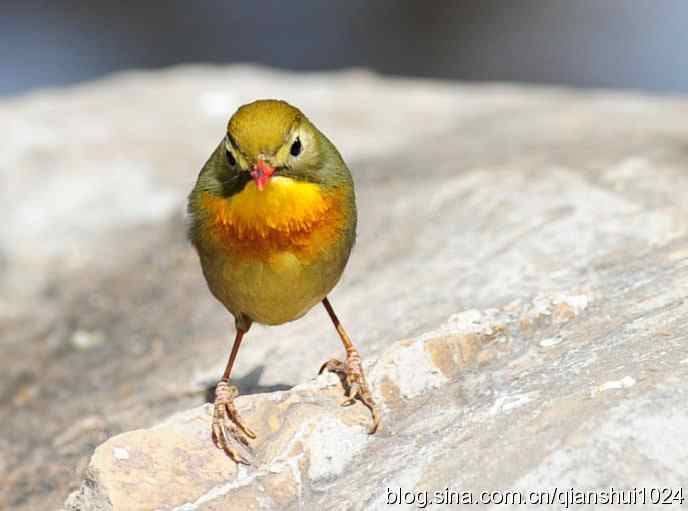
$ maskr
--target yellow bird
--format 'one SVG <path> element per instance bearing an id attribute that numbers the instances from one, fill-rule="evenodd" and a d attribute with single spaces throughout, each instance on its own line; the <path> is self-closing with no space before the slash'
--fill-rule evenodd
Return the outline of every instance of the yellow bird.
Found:
<path id="1" fill-rule="evenodd" d="M 234 405 L 237 389 L 229 384 L 230 374 L 242 340 L 253 322 L 276 326 L 299 318 L 321 301 L 346 348 L 346 363 L 333 359 L 322 365 L 320 372 L 328 370 L 346 377 L 346 398 L 342 405 L 353 404 L 357 398 L 370 409 L 372 416 L 371 434 L 377 430 L 380 417 L 362 370 L 360 355 L 337 318 L 327 296 L 340 279 L 355 241 L 357 217 L 352 176 L 337 149 L 309 120 L 300 110 L 283 101 L 259 100 L 239 108 L 229 120 L 226 134 L 203 167 L 188 200 L 190 222 L 189 237 L 196 250 L 210 291 L 235 318 L 236 335 L 225 371 L 216 389 L 212 427 L 213 442 L 237 462 L 247 463 L 232 443 L 232 437 L 248 445 L 247 437 L 255 438 L 255 433 L 243 422 Z"/>

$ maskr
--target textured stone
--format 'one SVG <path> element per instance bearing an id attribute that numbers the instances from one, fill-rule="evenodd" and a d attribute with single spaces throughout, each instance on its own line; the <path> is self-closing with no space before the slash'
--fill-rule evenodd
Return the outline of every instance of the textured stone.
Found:
<path id="1" fill-rule="evenodd" d="M 0 344 L 3 352 L 0 396 L 0 509 L 55 509 L 72 489 L 68 509 L 376 509 L 384 507 L 388 489 L 488 489 L 673 484 L 683 479 L 686 453 L 678 439 L 685 434 L 688 250 L 687 103 L 681 98 L 382 78 L 361 72 L 295 75 L 245 67 L 183 67 L 156 73 L 131 73 L 60 91 L 45 91 L 0 102 L 0 116 L 10 127 L 0 141 L 0 199 L 5 207 L 0 230 Z M 260 436 L 250 453 L 255 464 L 237 472 L 209 443 L 205 390 L 222 372 L 231 339 L 231 320 L 206 290 L 195 255 L 184 238 L 183 200 L 235 106 L 265 96 L 286 98 L 301 107 L 338 145 L 356 177 L 360 210 L 359 241 L 332 302 L 369 365 L 369 376 L 385 414 L 384 429 L 372 439 L 364 433 L 368 417 L 360 405 L 338 409 L 341 390 L 334 376 L 311 380 L 321 363 L 343 351 L 324 312 L 316 309 L 299 321 L 276 328 L 253 328 L 239 354 L 236 375 L 242 409 Z"/>
<path id="2" fill-rule="evenodd" d="M 385 415 L 385 427 L 375 437 L 367 434 L 368 412 L 362 405 L 337 407 L 342 391 L 337 376 L 327 375 L 288 391 L 240 397 L 237 404 L 240 412 L 256 431 L 258 438 L 245 453 L 252 461 L 251 467 L 238 466 L 212 445 L 209 439 L 212 407 L 208 405 L 176 415 L 164 423 L 151 429 L 134 431 L 115 436 L 96 449 L 81 490 L 70 497 L 66 505 L 67 510 L 89 511 L 102 508 L 116 510 L 176 509 L 190 511 L 200 509 L 296 509 L 308 494 L 311 498 L 339 483 L 353 465 L 368 461 L 368 465 L 358 476 L 392 476 L 400 467 L 386 464 L 374 451 L 394 444 L 398 434 L 409 434 L 408 427 L 398 430 L 396 422 L 433 394 L 451 386 L 460 371 L 468 373 L 477 366 L 478 353 L 496 342 L 495 334 L 503 335 L 501 343 L 511 347 L 520 336 L 519 319 L 523 315 L 552 324 L 560 323 L 538 304 L 516 314 L 490 314 L 487 318 L 499 317 L 503 322 L 491 324 L 473 311 L 474 321 L 469 324 L 453 321 L 444 326 L 443 336 L 398 342 L 391 346 L 370 369 L 370 379 Z M 540 390 L 524 393 L 498 396 L 489 411 L 489 415 L 508 414 L 539 397 Z M 444 422 L 446 414 L 435 411 L 413 423 L 410 429 L 421 443 L 424 429 L 431 433 L 434 422 Z M 345 509 L 363 494 L 352 492 L 353 501 L 344 500 L 339 503 Z M 422 463 L 415 467 L 430 471 L 432 464 Z M 378 487 L 368 498 L 380 496 Z M 476 333 L 476 324 L 480 324 L 484 333 Z M 569 304 L 559 301 L 551 309 Z M 502 350 L 502 357 L 510 353 L 508 348 Z M 432 443 L 422 447 L 432 452 Z"/>

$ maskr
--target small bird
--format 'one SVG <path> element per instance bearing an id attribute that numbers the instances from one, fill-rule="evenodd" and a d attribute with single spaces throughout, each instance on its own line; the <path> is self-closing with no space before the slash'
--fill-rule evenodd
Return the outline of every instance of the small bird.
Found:
<path id="1" fill-rule="evenodd" d="M 242 339 L 254 322 L 266 325 L 278 325 L 298 319 L 318 303 L 323 304 L 345 348 L 347 361 L 332 359 L 322 365 L 320 373 L 326 370 L 339 374 L 345 386 L 345 405 L 353 404 L 357 398 L 370 410 L 372 417 L 371 435 L 378 429 L 380 416 L 363 372 L 359 353 L 339 321 L 327 296 L 340 279 L 355 241 L 357 216 L 352 176 L 336 147 L 309 120 L 300 110 L 281 100 L 259 100 L 240 107 L 229 120 L 226 134 L 203 167 L 188 200 L 190 222 L 189 237 L 199 256 L 201 267 L 211 292 L 235 318 L 236 335 L 224 373 L 215 390 L 212 427 L 212 441 L 238 463 L 248 463 L 236 448 L 233 438 L 246 445 L 256 436 L 239 415 L 233 402 L 239 391 L 228 383 Z"/>

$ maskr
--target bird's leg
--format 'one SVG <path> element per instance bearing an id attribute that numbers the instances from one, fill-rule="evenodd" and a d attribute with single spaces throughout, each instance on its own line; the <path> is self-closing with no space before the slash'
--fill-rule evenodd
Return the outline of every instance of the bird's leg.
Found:
<path id="1" fill-rule="evenodd" d="M 338 374 L 345 385 L 345 399 L 341 404 L 342 406 L 351 405 L 358 399 L 370 410 L 372 417 L 372 423 L 369 434 L 375 433 L 380 423 L 380 415 L 369 388 L 362 368 L 360 355 L 343 327 L 339 321 L 327 297 L 322 302 L 336 329 L 346 350 L 346 363 L 336 359 L 331 359 L 322 365 L 319 374 L 327 370 Z"/>
<path id="2" fill-rule="evenodd" d="M 242 339 L 248 328 L 242 329 L 238 327 L 231 353 L 222 378 L 216 385 L 212 425 L 212 437 L 216 447 L 223 449 L 231 459 L 238 463 L 248 464 L 248 462 L 232 444 L 231 439 L 234 438 L 248 446 L 248 437 L 252 439 L 256 438 L 256 434 L 246 425 L 239 415 L 234 403 L 234 398 L 238 396 L 238 390 L 235 386 L 229 385 L 230 374 Z"/>

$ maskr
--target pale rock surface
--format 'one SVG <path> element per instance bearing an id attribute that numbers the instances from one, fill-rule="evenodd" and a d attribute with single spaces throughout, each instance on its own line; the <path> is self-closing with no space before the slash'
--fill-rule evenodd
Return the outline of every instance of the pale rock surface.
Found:
<path id="1" fill-rule="evenodd" d="M 0 102 L 0 116 L 8 128 L 0 141 L 0 200 L 5 206 L 0 231 L 0 397 L 0 509 L 57 509 L 70 489 L 67 510 L 384 509 L 395 490 L 473 490 L 620 487 L 685 484 L 688 372 L 686 287 L 688 280 L 688 101 L 639 95 L 381 78 L 362 72 L 296 75 L 246 67 L 182 67 L 161 72 L 124 74 L 75 88 L 37 93 Z M 360 214 L 358 245 L 332 301 L 368 364 L 369 377 L 384 410 L 384 428 L 372 438 L 365 433 L 368 415 L 361 405 L 339 409 L 341 389 L 335 376 L 312 377 L 322 361 L 344 353 L 323 311 L 316 309 L 301 320 L 278 328 L 252 328 L 238 359 L 239 406 L 259 436 L 248 453 L 254 464 L 238 469 L 211 445 L 203 390 L 221 374 L 229 348 L 232 321 L 205 288 L 195 256 L 184 237 L 184 198 L 233 109 L 257 97 L 281 97 L 299 105 L 338 146 L 356 176 Z"/>

